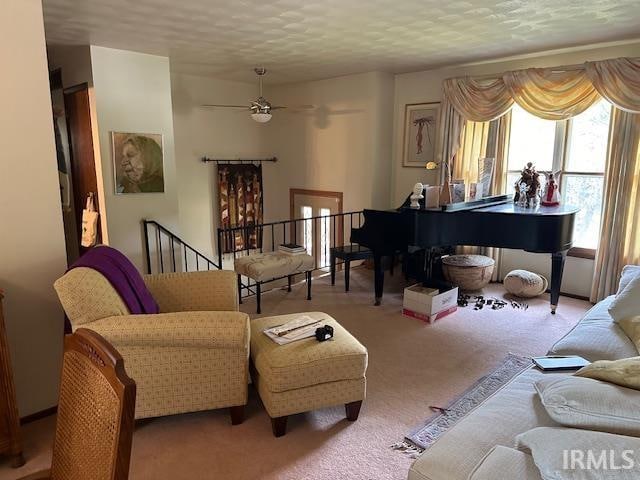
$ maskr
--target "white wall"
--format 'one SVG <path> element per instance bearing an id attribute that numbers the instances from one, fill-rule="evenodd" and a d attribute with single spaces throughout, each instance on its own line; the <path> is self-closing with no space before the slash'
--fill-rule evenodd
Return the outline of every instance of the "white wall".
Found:
<path id="1" fill-rule="evenodd" d="M 627 56 L 640 56 L 640 42 L 612 47 L 598 48 L 551 55 L 532 56 L 515 60 L 491 62 L 396 75 L 395 84 L 392 183 L 392 202 L 394 206 L 400 205 L 417 181 L 434 185 L 439 183 L 438 178 L 439 172 L 429 172 L 423 169 L 402 167 L 402 157 L 404 112 L 405 104 L 440 101 L 442 96 L 441 82 L 446 78 L 467 75 L 480 75 L 498 73 L 508 70 L 536 67 L 550 67 L 582 63 L 586 61 Z M 566 264 L 562 287 L 563 292 L 589 297 L 591 281 L 593 274 L 593 261 L 569 257 Z M 550 260 L 547 255 L 531 254 L 520 251 L 505 251 L 502 270 L 504 274 L 514 268 L 524 268 L 548 275 L 550 270 Z"/>
<path id="2" fill-rule="evenodd" d="M 92 76 L 91 54 L 90 45 L 49 45 L 47 48 L 48 61 L 50 70 L 61 69 L 63 86 L 65 88 L 75 86 L 84 83 L 88 83 L 90 87 L 93 83 Z"/>
<path id="3" fill-rule="evenodd" d="M 0 171 L 0 288 L 5 290 L 5 316 L 14 369 L 20 415 L 24 416 L 56 405 L 63 331 L 63 315 L 51 284 L 67 269 L 53 130 L 41 2 L 36 0 L 9 0 L 3 3 L 3 11 L 0 17 L 0 56 L 3 68 L 0 78 Z"/>
<path id="4" fill-rule="evenodd" d="M 120 50 L 91 46 L 91 60 L 101 160 L 108 228 L 108 244 L 123 252 L 140 270 L 144 270 L 144 262 L 141 220 L 145 218 L 156 220 L 168 228 L 178 231 L 178 204 L 170 75 L 168 58 Z M 122 132 L 163 134 L 165 193 L 115 194 L 111 132 Z"/>
<path id="5" fill-rule="evenodd" d="M 266 127 L 268 141 L 279 160 L 277 166 L 278 176 L 272 184 L 266 184 L 265 199 L 266 209 L 271 220 L 289 218 L 289 187 L 344 192 L 344 211 L 359 210 L 365 208 L 388 208 L 390 196 L 390 174 L 392 111 L 393 77 L 389 74 L 374 72 L 317 81 L 268 87 L 266 95 L 274 104 L 291 106 L 313 104 L 317 109 L 308 111 L 284 110 L 275 112 L 272 120 Z"/>
<path id="6" fill-rule="evenodd" d="M 203 104 L 246 104 L 257 96 L 257 87 L 255 83 L 242 83 L 173 73 L 171 77 L 173 108 L 180 232 L 185 241 L 209 257 L 215 259 L 217 230 L 219 223 L 216 164 L 205 164 L 200 160 L 204 156 L 211 158 L 259 158 L 273 155 L 265 145 L 266 127 L 250 119 L 249 112 L 242 110 L 202 107 Z M 267 189 L 267 196 L 271 194 L 271 188 L 278 183 L 278 165 L 264 163 L 263 176 Z"/>

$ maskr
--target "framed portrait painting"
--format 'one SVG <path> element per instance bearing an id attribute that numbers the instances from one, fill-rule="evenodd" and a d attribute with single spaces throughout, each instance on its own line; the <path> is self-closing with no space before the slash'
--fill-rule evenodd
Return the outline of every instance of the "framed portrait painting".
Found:
<path id="1" fill-rule="evenodd" d="M 163 139 L 161 134 L 112 132 L 112 147 L 114 170 L 115 194 L 144 193 L 164 193 L 164 172 Z"/>
<path id="2" fill-rule="evenodd" d="M 427 162 L 434 161 L 435 154 L 436 132 L 438 114 L 439 102 L 431 103 L 411 104 L 405 105 L 404 141 L 403 158 L 403 167 L 417 167 L 424 168 Z"/>

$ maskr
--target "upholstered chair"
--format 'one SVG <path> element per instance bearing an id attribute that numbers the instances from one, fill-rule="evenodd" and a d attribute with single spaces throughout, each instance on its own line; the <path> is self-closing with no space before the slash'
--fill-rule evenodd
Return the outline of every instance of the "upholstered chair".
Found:
<path id="1" fill-rule="evenodd" d="M 91 268 L 79 267 L 70 270 L 55 282 L 54 286 L 74 331 L 80 327 L 90 329 L 100 334 L 118 350 L 124 359 L 128 373 L 137 383 L 136 419 L 229 407 L 233 424 L 242 423 L 247 397 L 249 344 L 249 317 L 239 311 L 235 272 L 222 270 L 185 273 L 173 273 L 143 276 L 145 283 L 159 306 L 160 313 L 131 315 L 122 299 L 104 276 Z"/>

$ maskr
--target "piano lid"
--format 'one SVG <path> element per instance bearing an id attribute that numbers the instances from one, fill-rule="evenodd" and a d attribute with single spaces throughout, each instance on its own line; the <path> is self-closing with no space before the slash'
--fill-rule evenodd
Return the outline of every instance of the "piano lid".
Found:
<path id="1" fill-rule="evenodd" d="M 494 213 L 503 214 L 534 215 L 548 216 L 557 215 L 564 215 L 576 213 L 581 209 L 575 206 L 561 204 L 557 206 L 545 206 L 541 205 L 531 208 L 527 208 L 519 206 L 512 202 L 493 205 L 474 209 L 474 212 Z"/>

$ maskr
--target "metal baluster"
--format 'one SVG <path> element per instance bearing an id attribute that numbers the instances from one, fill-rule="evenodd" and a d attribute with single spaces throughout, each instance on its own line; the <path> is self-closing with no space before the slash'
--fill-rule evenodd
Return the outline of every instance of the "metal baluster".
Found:
<path id="1" fill-rule="evenodd" d="M 161 233 L 159 229 L 158 232 L 158 240 L 160 260 L 161 273 L 164 273 L 163 258 L 162 248 Z"/>
<path id="2" fill-rule="evenodd" d="M 297 243 L 297 222 L 295 219 L 293 222 L 293 241 L 290 243 Z M 304 241 L 303 242 L 304 244 Z"/>
<path id="3" fill-rule="evenodd" d="M 186 245 L 183 244 L 184 251 L 185 267 L 185 272 L 188 272 L 188 259 L 187 254 Z"/>
<path id="4" fill-rule="evenodd" d="M 332 243 L 331 247 L 337 247 L 336 239 L 337 235 L 336 230 L 337 214 L 336 216 L 333 216 L 333 220 Z"/>
<path id="5" fill-rule="evenodd" d="M 271 251 L 275 251 L 275 227 L 273 226 L 271 226 L 271 233 L 272 247 Z"/>
<path id="6" fill-rule="evenodd" d="M 174 237 L 173 234 L 170 238 L 171 242 L 170 241 L 171 247 L 172 258 L 173 272 L 176 272 L 176 263 L 175 252 L 174 241 Z"/>
<path id="7" fill-rule="evenodd" d="M 196 251 L 195 253 L 196 263 L 196 271 L 199 271 L 199 255 Z"/>

